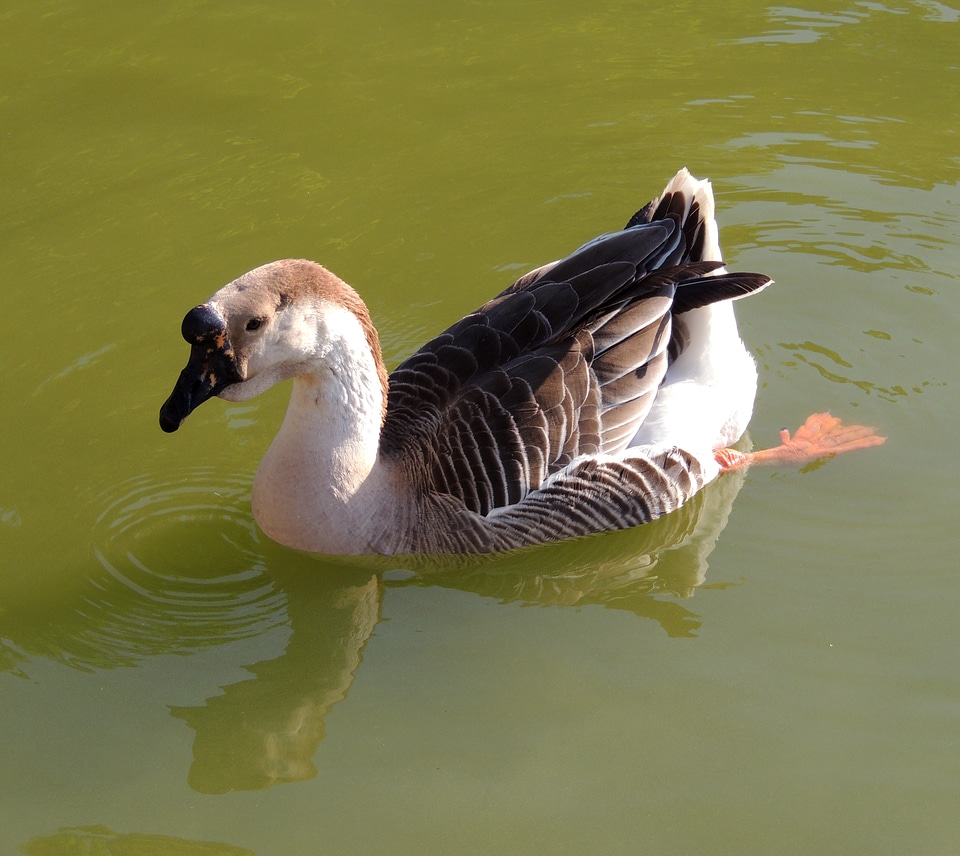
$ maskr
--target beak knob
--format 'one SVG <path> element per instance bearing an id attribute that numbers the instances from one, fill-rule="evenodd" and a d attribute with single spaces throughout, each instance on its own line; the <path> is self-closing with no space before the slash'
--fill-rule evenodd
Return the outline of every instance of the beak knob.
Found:
<path id="1" fill-rule="evenodd" d="M 198 344 L 217 337 L 225 333 L 226 327 L 223 317 L 217 309 L 209 304 L 201 304 L 189 311 L 182 322 L 181 333 L 185 341 L 192 345 Z"/>

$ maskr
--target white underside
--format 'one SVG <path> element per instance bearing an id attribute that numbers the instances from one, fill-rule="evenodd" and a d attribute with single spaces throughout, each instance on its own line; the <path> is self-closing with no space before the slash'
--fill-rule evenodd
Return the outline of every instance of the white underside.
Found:
<path id="1" fill-rule="evenodd" d="M 731 301 L 725 301 L 686 313 L 683 317 L 690 334 L 690 344 L 668 370 L 653 407 L 630 445 L 677 446 L 700 457 L 735 443 L 745 431 L 751 417 L 757 386 L 757 372 L 755 363 L 740 339 Z"/>

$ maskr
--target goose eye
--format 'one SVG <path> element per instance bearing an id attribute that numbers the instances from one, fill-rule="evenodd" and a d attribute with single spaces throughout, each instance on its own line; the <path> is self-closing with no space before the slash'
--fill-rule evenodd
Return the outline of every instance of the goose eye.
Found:
<path id="1" fill-rule="evenodd" d="M 262 325 L 264 319 L 258 318 L 251 318 L 247 323 L 245 328 L 248 332 L 252 332 L 258 330 Z"/>

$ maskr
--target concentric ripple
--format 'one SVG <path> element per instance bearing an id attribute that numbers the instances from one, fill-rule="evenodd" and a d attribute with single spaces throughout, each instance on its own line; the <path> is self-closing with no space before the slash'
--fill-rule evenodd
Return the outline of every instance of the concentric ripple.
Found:
<path id="1" fill-rule="evenodd" d="M 79 612 L 85 617 L 85 641 L 123 658 L 158 653 L 179 653 L 229 641 L 258 635 L 286 621 L 286 597 L 264 573 L 266 567 L 259 536 L 250 516 L 250 480 L 226 477 L 208 468 L 189 471 L 176 481 L 158 481 L 153 475 L 142 475 L 113 486 L 98 497 L 99 513 L 93 532 L 93 552 L 99 566 L 88 580 Z"/>

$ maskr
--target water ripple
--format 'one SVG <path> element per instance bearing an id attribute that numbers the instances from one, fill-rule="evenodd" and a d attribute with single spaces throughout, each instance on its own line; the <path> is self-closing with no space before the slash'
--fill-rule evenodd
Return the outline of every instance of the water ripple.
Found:
<path id="1" fill-rule="evenodd" d="M 221 642 L 256 636 L 286 621 L 286 597 L 266 575 L 259 535 L 249 513 L 250 480 L 226 477 L 207 468 L 188 472 L 176 481 L 159 481 L 152 475 L 142 475 L 113 486 L 97 498 L 101 509 L 93 531 L 93 553 L 100 567 L 89 577 L 76 613 L 84 618 L 83 640 L 114 659 L 156 653 L 181 653 Z"/>

